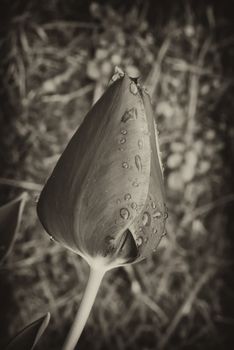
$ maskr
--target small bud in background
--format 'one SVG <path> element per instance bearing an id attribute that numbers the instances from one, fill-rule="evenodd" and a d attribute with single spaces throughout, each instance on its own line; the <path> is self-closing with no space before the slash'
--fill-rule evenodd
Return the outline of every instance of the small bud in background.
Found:
<path id="1" fill-rule="evenodd" d="M 157 136 L 153 112 L 149 96 L 139 84 L 137 79 L 132 79 L 118 69 L 111 84 L 103 95 L 91 109 L 67 146 L 45 186 L 40 196 L 37 209 L 39 218 L 49 235 L 69 249 L 85 258 L 93 270 L 98 271 L 99 279 L 98 287 L 104 272 L 118 266 L 139 261 L 148 256 L 157 246 L 164 233 L 167 214 L 165 203 L 164 188 Z M 73 349 L 75 342 L 71 345 L 67 345 L 64 349 Z M 82 322 L 80 317 L 78 323 Z"/>

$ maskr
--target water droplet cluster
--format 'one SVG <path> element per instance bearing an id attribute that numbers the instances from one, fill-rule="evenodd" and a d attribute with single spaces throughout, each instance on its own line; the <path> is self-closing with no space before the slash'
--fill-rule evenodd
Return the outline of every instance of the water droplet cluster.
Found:
<path id="1" fill-rule="evenodd" d="M 152 195 L 148 196 L 146 205 L 144 207 L 143 212 L 134 199 L 134 190 L 133 193 L 125 193 L 123 197 L 118 204 L 122 203 L 119 213 L 121 220 L 127 220 L 130 218 L 131 210 L 141 213 L 137 219 L 137 223 L 134 224 L 136 228 L 134 234 L 136 245 L 142 250 L 145 245 L 147 245 L 148 249 L 154 249 L 157 245 L 160 239 L 165 233 L 164 229 L 166 220 L 168 216 L 166 206 L 163 207 Z M 121 126 L 120 130 L 119 143 L 121 146 L 120 151 L 124 151 L 128 145 L 127 138 L 129 132 L 128 127 L 131 123 L 139 117 L 138 114 L 139 110 L 134 107 L 126 110 L 121 118 Z M 143 161 L 142 163 L 143 156 L 142 151 L 144 147 L 144 137 L 138 139 L 136 146 L 138 150 L 132 159 L 122 159 L 122 168 L 127 169 L 137 169 L 139 176 L 143 169 Z M 135 177 L 136 178 L 129 178 L 130 183 L 133 188 L 136 188 L 140 186 L 141 182 L 139 178 Z M 138 86 L 132 81 L 129 88 L 131 93 L 134 95 L 138 95 Z M 142 135 L 150 135 L 148 129 L 144 127 L 142 130 Z"/>
<path id="2" fill-rule="evenodd" d="M 145 209 L 138 220 L 137 225 L 138 228 L 136 234 L 136 243 L 138 247 L 141 247 L 141 249 L 149 242 L 150 246 L 146 249 L 152 249 L 154 250 L 157 246 L 162 237 L 166 234 L 165 231 L 165 221 L 168 216 L 167 209 L 164 203 L 163 207 L 157 203 L 156 205 L 156 200 L 153 199 L 151 195 L 149 195 L 147 200 L 147 204 L 145 205 Z"/>

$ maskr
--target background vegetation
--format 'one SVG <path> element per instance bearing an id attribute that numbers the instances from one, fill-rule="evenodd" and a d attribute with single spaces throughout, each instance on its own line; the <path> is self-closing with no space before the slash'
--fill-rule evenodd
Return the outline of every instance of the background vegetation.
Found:
<path id="1" fill-rule="evenodd" d="M 79 304 L 87 278 L 88 268 L 85 262 L 49 239 L 38 222 L 35 210 L 37 198 L 41 187 L 49 175 L 66 144 L 93 103 L 105 89 L 116 64 L 133 76 L 140 75 L 151 94 L 160 135 L 169 213 L 167 232 L 155 254 L 145 261 L 132 267 L 113 270 L 105 278 L 88 323 L 80 341 L 79 349 L 147 350 L 154 349 L 223 349 L 233 339 L 234 315 L 234 293 L 232 276 L 233 262 L 233 217 L 232 205 L 234 194 L 232 176 L 234 144 L 233 99 L 234 87 L 233 72 L 234 50 L 233 24 L 229 15 L 231 8 L 226 0 L 217 6 L 211 2 L 195 1 L 158 1 L 105 1 L 101 2 L 62 0 L 45 1 L 27 0 L 10 2 L 1 1 L 0 58 L 0 176 L 0 205 L 26 188 L 30 196 L 24 212 L 22 225 L 12 253 L 1 268 L 0 305 L 0 348 L 13 335 L 25 325 L 49 311 L 52 317 L 49 327 L 37 348 L 55 350 L 61 347 Z M 14 187 L 10 187 L 3 178 L 12 179 Z"/>

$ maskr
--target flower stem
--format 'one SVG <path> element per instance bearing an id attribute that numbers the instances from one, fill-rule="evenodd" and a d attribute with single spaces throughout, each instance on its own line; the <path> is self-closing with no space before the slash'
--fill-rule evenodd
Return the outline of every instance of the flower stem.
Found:
<path id="1" fill-rule="evenodd" d="M 106 271 L 102 269 L 101 270 L 90 268 L 90 272 L 88 281 L 81 303 L 74 321 L 69 333 L 65 342 L 62 350 L 74 350 L 77 343 L 79 339 L 85 325 L 96 297 L 98 291 L 103 277 Z"/>

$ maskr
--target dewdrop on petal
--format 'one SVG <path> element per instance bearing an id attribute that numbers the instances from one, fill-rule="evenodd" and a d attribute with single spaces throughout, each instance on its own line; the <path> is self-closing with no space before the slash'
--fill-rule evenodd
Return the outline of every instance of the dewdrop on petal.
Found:
<path id="1" fill-rule="evenodd" d="M 41 193 L 37 208 L 39 218 L 47 233 L 67 248 L 80 255 L 87 261 L 91 269 L 91 274 L 84 297 L 79 314 L 83 314 L 77 318 L 63 350 L 70 350 L 74 348 L 87 318 L 102 278 L 105 272 L 115 267 L 140 261 L 152 253 L 157 246 L 165 230 L 166 210 L 163 180 L 154 115 L 148 94 L 140 86 L 136 79 L 132 79 L 121 70 L 117 68 L 109 86 L 103 96 L 98 100 L 85 117 L 83 122 L 68 144 Z"/>

